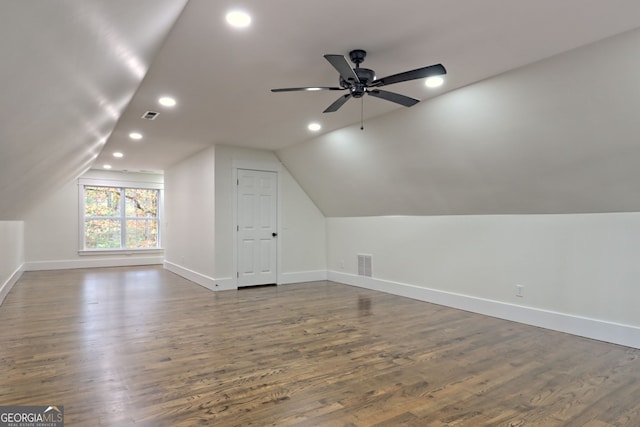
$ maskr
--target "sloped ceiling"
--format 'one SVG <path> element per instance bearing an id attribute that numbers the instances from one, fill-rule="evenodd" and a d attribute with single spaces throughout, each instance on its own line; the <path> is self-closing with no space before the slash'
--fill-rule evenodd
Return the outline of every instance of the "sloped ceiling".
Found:
<path id="1" fill-rule="evenodd" d="M 23 213 L 48 192 L 74 179 L 91 167 L 145 75 L 156 53 L 184 6 L 186 0 L 32 1 L 7 0 L 0 3 L 0 79 L 2 86 L 0 111 L 0 219 L 20 219 Z"/>
<path id="2" fill-rule="evenodd" d="M 100 168 L 108 162 L 115 170 L 160 171 L 210 145 L 219 144 L 277 150 L 280 157 L 326 215 L 343 215 L 575 211 L 635 209 L 635 205 L 611 193 L 598 204 L 581 196 L 585 175 L 566 173 L 568 166 L 593 170 L 581 162 L 600 158 L 611 150 L 633 154 L 632 146 L 605 146 L 591 142 L 581 145 L 579 157 L 551 157 L 547 149 L 561 153 L 575 152 L 575 141 L 602 127 L 573 132 L 581 116 L 593 121 L 594 109 L 574 108 L 589 102 L 568 92 L 590 93 L 587 82 L 596 72 L 615 77 L 615 85 L 601 83 L 599 95 L 605 102 L 625 102 L 616 111 L 630 111 L 627 95 L 636 88 L 624 69 L 606 66 L 607 49 L 594 51 L 591 63 L 572 64 L 580 59 L 570 52 L 556 75 L 535 62 L 640 27 L 640 3 L 635 0 L 540 0 L 535 2 L 487 1 L 401 0 L 393 3 L 326 0 L 244 0 L 240 6 L 253 14 L 253 26 L 239 31 L 226 26 L 223 14 L 239 4 L 206 0 L 88 0 L 12 1 L 0 2 L 0 45 L 3 65 L 0 71 L 4 87 L 0 105 L 0 219 L 17 219 L 41 197 L 91 167 Z M 362 105 L 353 99 L 335 114 L 320 114 L 337 97 L 335 93 L 270 93 L 275 86 L 336 85 L 336 72 L 321 56 L 326 53 L 345 54 L 357 47 L 369 52 L 365 65 L 381 76 L 441 62 L 449 69 L 445 86 L 431 93 L 418 80 L 388 88 L 426 101 L 408 109 L 367 96 L 364 106 L 365 132 L 358 131 Z M 160 95 L 173 95 L 179 104 L 170 110 L 156 104 Z M 312 119 L 324 125 L 318 139 L 305 128 Z M 161 113 L 154 122 L 140 119 L 147 109 Z M 352 145 L 342 151 L 326 146 L 347 139 Z M 620 127 L 607 116 L 600 124 L 611 131 Z M 536 80 L 537 72 L 551 74 L 547 87 Z M 622 177 L 620 170 L 604 187 L 610 190 Z M 143 140 L 133 141 L 127 137 L 132 130 L 143 133 Z M 561 135 L 538 146 L 537 136 Z M 551 195 L 545 200 L 531 196 L 551 188 Z M 633 46 L 627 46 L 626 56 L 637 56 Z M 125 153 L 122 159 L 112 157 L 114 150 Z M 540 176 L 555 178 L 533 185 Z M 588 74 L 574 82 L 575 72 Z M 636 178 L 626 167 L 624 178 Z M 523 194 L 529 194 L 530 203 L 522 203 Z M 589 179 L 598 183 L 603 172 Z"/>
<path id="3" fill-rule="evenodd" d="M 380 77 L 437 63 L 443 63 L 448 69 L 446 86 L 430 92 L 421 81 L 401 83 L 386 88 L 423 100 L 600 39 L 640 26 L 640 3 L 635 0 L 579 0 L 515 2 L 511 0 L 458 1 L 436 0 L 399 0 L 391 4 L 375 0 L 368 2 L 336 0 L 244 0 L 240 3 L 203 0 L 190 0 L 98 159 L 95 166 L 107 163 L 117 169 L 138 170 L 160 170 L 212 144 L 232 145 L 277 150 L 315 137 L 306 129 L 310 121 L 321 122 L 324 134 L 360 122 L 361 103 L 353 99 L 336 113 L 322 114 L 323 110 L 343 93 L 332 92 L 270 93 L 271 88 L 315 85 L 336 86 L 338 74 L 322 56 L 327 53 L 347 55 L 350 50 L 360 48 L 369 52 L 363 66 L 373 68 Z M 364 117 L 369 119 L 406 108 L 372 97 L 364 97 Z M 226 26 L 225 12 L 239 6 L 252 13 L 253 22 L 250 28 L 239 30 Z M 175 97 L 179 105 L 169 109 L 158 105 L 157 99 L 166 93 Z M 161 113 L 155 121 L 140 120 L 147 109 Z M 131 131 L 140 131 L 145 137 L 140 141 L 132 141 L 127 137 Z M 125 152 L 125 157 L 116 161 L 112 156 L 113 151 Z"/>
<path id="4" fill-rule="evenodd" d="M 640 85 L 637 77 L 640 73 L 640 29 L 596 43 L 448 93 L 406 111 L 399 111 L 366 123 L 364 132 L 356 125 L 330 133 L 314 140 L 277 151 L 280 158 L 327 216 L 478 214 L 577 213 L 640 211 L 640 109 Z"/>

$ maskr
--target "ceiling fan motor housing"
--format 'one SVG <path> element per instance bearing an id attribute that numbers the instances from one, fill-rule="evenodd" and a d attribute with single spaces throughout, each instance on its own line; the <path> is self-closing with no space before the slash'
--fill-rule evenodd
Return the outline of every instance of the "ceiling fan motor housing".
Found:
<path id="1" fill-rule="evenodd" d="M 367 85 L 374 80 L 375 80 L 376 76 L 374 71 L 370 69 L 362 68 L 355 68 L 354 71 L 358 78 L 360 82 L 346 81 L 344 78 L 340 77 L 339 80 L 340 87 L 345 88 L 349 88 L 353 97 L 357 98 L 363 96 L 366 91 Z"/>
<path id="2" fill-rule="evenodd" d="M 362 68 L 355 68 L 354 71 L 358 77 L 361 83 L 365 84 L 365 85 L 375 80 L 376 76 L 374 71 L 370 69 Z"/>

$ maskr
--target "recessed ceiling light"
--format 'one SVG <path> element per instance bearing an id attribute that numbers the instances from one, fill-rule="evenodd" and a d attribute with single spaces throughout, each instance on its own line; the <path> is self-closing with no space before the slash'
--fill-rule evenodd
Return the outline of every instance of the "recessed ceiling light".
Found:
<path id="1" fill-rule="evenodd" d="M 103 169 L 112 169 L 112 166 L 109 164 L 104 164 L 103 167 Z"/>
<path id="2" fill-rule="evenodd" d="M 227 13 L 226 18 L 227 22 L 232 26 L 238 28 L 243 28 L 248 27 L 251 23 L 251 16 L 247 13 L 243 11 L 238 10 L 234 10 Z"/>
<path id="3" fill-rule="evenodd" d="M 444 79 L 440 76 L 431 76 L 425 80 L 425 85 L 430 88 L 435 88 L 440 87 L 444 83 Z"/>
<path id="4" fill-rule="evenodd" d="M 311 123 L 308 125 L 308 129 L 311 131 L 319 131 L 321 129 L 321 125 L 317 123 Z"/>
<path id="5" fill-rule="evenodd" d="M 117 158 L 121 158 L 125 155 L 121 152 L 114 152 L 113 155 L 113 157 Z"/>
<path id="6" fill-rule="evenodd" d="M 142 134 L 137 132 L 133 132 L 129 134 L 129 136 L 131 139 L 138 140 L 142 139 Z"/>
<path id="7" fill-rule="evenodd" d="M 171 107 L 176 105 L 176 101 L 174 98 L 166 96 L 162 96 L 164 97 L 159 98 L 158 102 L 162 105 L 164 106 Z"/>

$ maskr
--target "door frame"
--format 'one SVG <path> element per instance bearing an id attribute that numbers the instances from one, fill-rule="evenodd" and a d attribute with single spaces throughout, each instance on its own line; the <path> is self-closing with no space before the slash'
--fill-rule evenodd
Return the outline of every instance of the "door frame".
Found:
<path id="1" fill-rule="evenodd" d="M 238 188 L 237 184 L 238 180 L 238 169 L 271 172 L 276 172 L 276 220 L 278 236 L 276 240 L 276 285 L 282 284 L 281 274 L 282 256 L 282 214 L 282 198 L 281 194 L 282 164 L 276 161 L 272 162 L 233 160 L 232 165 L 233 205 L 233 249 L 233 267 L 232 272 L 236 273 L 232 278 L 236 289 L 238 289 L 238 208 Z"/>

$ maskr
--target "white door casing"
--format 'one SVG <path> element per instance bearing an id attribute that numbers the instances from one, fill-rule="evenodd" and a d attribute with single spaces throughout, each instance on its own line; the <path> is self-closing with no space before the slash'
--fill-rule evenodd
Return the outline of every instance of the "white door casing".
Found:
<path id="1" fill-rule="evenodd" d="M 277 283 L 277 172 L 242 169 L 237 169 L 237 276 L 237 287 Z"/>

